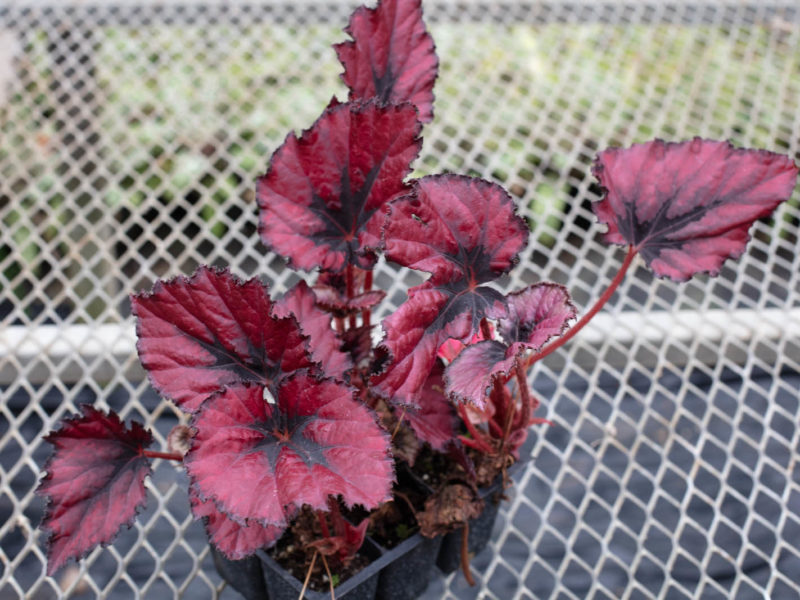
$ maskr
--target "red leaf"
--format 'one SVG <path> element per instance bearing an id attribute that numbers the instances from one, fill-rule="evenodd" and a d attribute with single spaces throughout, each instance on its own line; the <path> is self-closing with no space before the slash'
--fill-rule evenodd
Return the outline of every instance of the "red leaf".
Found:
<path id="1" fill-rule="evenodd" d="M 527 243 L 529 229 L 524 220 L 518 216 L 512 199 L 502 187 L 481 179 L 447 174 L 429 176 L 416 180 L 411 194 L 392 203 L 385 229 L 385 253 L 388 259 L 407 267 L 431 273 L 428 283 L 438 287 L 451 283 L 471 288 L 490 281 L 509 271 L 518 260 L 517 256 Z"/>
<path id="2" fill-rule="evenodd" d="M 280 382 L 273 405 L 265 401 L 262 386 L 250 385 L 230 388 L 209 398 L 194 417 L 193 424 L 197 431 L 184 463 L 202 500 L 212 499 L 235 521 L 252 520 L 265 524 L 284 526 L 293 510 L 307 504 L 316 509 L 325 509 L 327 496 L 341 494 L 348 505 L 361 504 L 371 509 L 388 498 L 393 477 L 388 438 L 375 422 L 374 415 L 362 404 L 353 400 L 353 389 L 329 379 L 318 380 L 305 372 L 300 372 Z"/>
<path id="3" fill-rule="evenodd" d="M 513 347 L 517 343 L 538 351 L 550 338 L 562 335 L 567 328 L 567 323 L 576 317 L 577 312 L 565 287 L 554 283 L 543 282 L 528 286 L 522 290 L 508 294 L 507 303 L 509 308 L 507 317 L 500 319 L 498 329 L 506 343 Z M 521 349 L 515 348 L 513 353 L 518 353 Z"/>
<path id="4" fill-rule="evenodd" d="M 342 380 L 345 373 L 353 367 L 350 357 L 341 350 L 342 342 L 333 329 L 331 315 L 316 306 L 315 294 L 304 281 L 300 281 L 275 305 L 274 314 L 278 317 L 287 317 L 293 314 L 299 324 L 302 332 L 309 337 L 309 347 L 313 359 L 321 365 L 326 375 Z"/>
<path id="5" fill-rule="evenodd" d="M 779 203 L 789 198 L 794 188 L 798 171 L 792 160 L 785 156 L 765 151 L 735 148 L 730 143 L 697 139 L 674 144 L 656 140 L 625 149 L 613 148 L 600 153 L 592 170 L 606 191 L 605 197 L 593 206 L 599 221 L 610 226 L 606 238 L 611 243 L 633 245 L 656 275 L 683 282 L 699 271 L 717 275 L 726 258 L 737 258 L 743 253 L 749 237 L 748 231 L 755 220 L 769 215 Z"/>
<path id="6" fill-rule="evenodd" d="M 443 375 L 444 367 L 441 361 L 437 361 L 422 389 L 418 399 L 419 407 L 408 407 L 405 417 L 419 439 L 430 444 L 435 450 L 444 451 L 448 443 L 456 437 L 456 418 L 454 408 L 445 395 Z"/>
<path id="7" fill-rule="evenodd" d="M 134 421 L 128 430 L 115 413 L 106 414 L 88 405 L 81 405 L 82 415 L 64 420 L 59 430 L 43 438 L 54 446 L 54 453 L 47 465 L 47 473 L 36 492 L 48 498 L 48 505 L 41 527 L 49 533 L 47 574 L 51 575 L 70 558 L 81 558 L 98 545 L 110 543 L 124 525 L 130 527 L 138 510 L 144 506 L 146 499 L 144 480 L 151 471 L 149 462 L 142 452 L 152 441 L 151 433 Z"/>
<path id="8" fill-rule="evenodd" d="M 372 308 L 382 301 L 385 296 L 385 292 L 381 290 L 375 290 L 359 294 L 349 299 L 341 295 L 333 287 L 314 285 L 314 291 L 318 305 L 323 309 L 333 314 L 338 317 L 345 317 L 349 315 L 358 313 L 364 310 Z"/>
<path id="9" fill-rule="evenodd" d="M 304 339 L 294 319 L 281 319 L 271 316 L 272 304 L 266 287 L 254 278 L 243 283 L 228 272 L 202 267 L 189 279 L 181 277 L 167 282 L 156 282 L 152 292 L 132 296 L 132 309 L 137 318 L 138 348 L 140 359 L 152 383 L 157 390 L 177 403 L 184 411 L 195 411 L 205 398 L 229 385 L 249 381 L 274 384 L 283 374 L 311 366 Z"/>
<path id="10" fill-rule="evenodd" d="M 376 98 L 385 103 L 389 102 L 398 104 L 409 101 L 418 108 L 420 121 L 429 122 L 433 117 L 433 89 L 437 74 L 438 62 L 432 37 L 426 30 L 422 15 L 421 0 L 381 0 L 375 10 L 361 6 L 354 12 L 345 31 L 354 39 L 334 46 L 341 62 L 346 69 L 341 78 L 350 89 L 350 100 Z"/>
<path id="11" fill-rule="evenodd" d="M 563 334 L 569 320 L 575 318 L 576 310 L 570 299 L 567 290 L 561 285 L 550 283 L 537 283 L 507 296 L 508 314 L 499 320 L 498 329 L 506 343 L 492 340 L 472 344 L 461 351 L 445 371 L 447 393 L 460 400 L 471 402 L 481 409 L 485 408 L 485 401 L 495 379 L 509 375 L 515 367 L 517 357 L 527 349 L 539 350 L 551 337 Z"/>
<path id="12" fill-rule="evenodd" d="M 373 251 L 380 246 L 380 230 L 385 217 L 384 208 L 389 201 L 407 191 L 404 180 L 421 147 L 420 126 L 412 106 L 381 106 L 369 102 L 356 104 L 349 103 L 329 106 L 315 124 L 298 138 L 292 133 L 273 155 L 267 174 L 259 179 L 260 232 L 264 243 L 289 260 L 293 267 L 310 270 L 320 267 L 325 270 L 340 271 L 348 264 L 356 263 L 363 268 L 371 268 L 375 259 Z"/>
<path id="13" fill-rule="evenodd" d="M 471 402 L 482 410 L 485 406 L 486 397 L 490 391 L 495 379 L 510 373 L 515 366 L 517 354 L 510 348 L 501 342 L 489 340 L 476 343 L 466 347 L 447 368 L 445 372 L 446 388 L 447 393 L 459 400 Z"/>
<path id="14" fill-rule="evenodd" d="M 196 519 L 203 519 L 207 533 L 211 542 L 227 557 L 232 560 L 239 560 L 253 554 L 256 550 L 272 546 L 283 534 L 284 528 L 271 525 L 264 525 L 252 521 L 243 525 L 233 520 L 219 510 L 213 501 L 203 501 L 198 498 L 192 489 L 190 489 L 190 499 L 192 511 Z"/>
<path id="15" fill-rule="evenodd" d="M 524 221 L 516 215 L 513 201 L 501 187 L 482 180 L 452 175 L 426 177 L 417 181 L 412 194 L 393 202 L 384 232 L 387 258 L 402 265 L 432 273 L 429 280 L 409 291 L 409 298 L 395 313 L 384 320 L 385 339 L 382 345 L 395 360 L 389 369 L 375 378 L 376 391 L 391 401 L 412 404 L 433 367 L 438 348 L 449 338 L 465 341 L 478 331 L 480 319 L 505 317 L 505 298 L 497 291 L 481 284 L 490 282 L 509 270 L 527 241 L 528 229 Z"/>
<path id="16" fill-rule="evenodd" d="M 346 564 L 354 557 L 363 544 L 370 520 L 364 518 L 358 526 L 353 525 L 343 518 L 337 506 L 331 506 L 330 515 L 335 535 L 328 535 L 319 540 L 310 543 L 309 545 L 319 550 L 320 553 L 326 556 L 339 555 L 339 559 Z M 335 501 L 329 500 L 329 506 Z"/>

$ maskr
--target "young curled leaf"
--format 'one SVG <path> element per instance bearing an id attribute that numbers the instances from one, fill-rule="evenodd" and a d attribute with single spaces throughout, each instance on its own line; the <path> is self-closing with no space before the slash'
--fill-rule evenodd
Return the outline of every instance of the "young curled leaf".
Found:
<path id="1" fill-rule="evenodd" d="M 380 246 L 380 233 L 387 203 L 408 191 L 404 180 L 421 148 L 420 127 L 412 105 L 379 105 L 373 102 L 359 103 L 333 104 L 327 108 L 313 126 L 298 137 L 291 133 L 280 148 L 273 154 L 268 172 L 259 179 L 257 193 L 260 210 L 259 228 L 263 242 L 276 252 L 288 258 L 293 267 L 308 270 L 318 268 L 339 273 L 347 264 L 356 264 L 363 269 L 371 269 L 375 261 L 374 251 Z"/>
<path id="2" fill-rule="evenodd" d="M 345 30 L 354 39 L 334 46 L 340 61 L 345 68 L 342 78 L 350 90 L 350 100 L 377 98 L 382 102 L 402 103 L 408 101 L 417 106 L 420 122 L 430 122 L 433 117 L 433 90 L 438 68 L 438 61 L 433 40 L 427 31 L 423 20 L 421 0 L 381 0 L 374 10 L 361 5 L 352 15 L 349 26 Z"/>
<path id="3" fill-rule="evenodd" d="M 232 387 L 209 398 L 195 416 L 192 423 L 196 431 L 192 446 L 184 462 L 200 499 L 213 500 L 231 518 L 241 523 L 254 521 L 266 525 L 285 526 L 295 510 L 307 504 L 314 509 L 325 510 L 328 496 L 340 494 L 347 505 L 360 504 L 372 509 L 389 496 L 393 475 L 388 436 L 378 426 L 372 413 L 361 403 L 353 399 L 353 389 L 331 379 L 320 379 L 301 371 L 283 380 L 274 395 L 274 404 L 264 400 L 264 387 L 257 385 Z"/>
<path id="4" fill-rule="evenodd" d="M 256 279 L 241 281 L 226 270 L 220 271 L 207 267 L 200 267 L 191 278 L 180 277 L 167 282 L 157 281 L 152 292 L 132 296 L 132 309 L 137 318 L 137 347 L 142 364 L 155 388 L 187 412 L 194 412 L 204 399 L 227 386 L 247 382 L 255 382 L 272 386 L 288 373 L 313 366 L 306 342 L 295 320 L 277 318 L 272 315 L 273 303 L 265 286 Z"/>
<path id="5" fill-rule="evenodd" d="M 480 409 L 484 409 L 486 397 L 496 379 L 509 376 L 517 364 L 519 356 L 528 349 L 539 350 L 550 338 L 563 334 L 569 321 L 575 317 L 576 310 L 566 289 L 561 285 L 543 282 L 531 285 L 522 290 L 509 294 L 506 299 L 508 308 L 507 314 L 498 320 L 498 330 L 504 341 L 488 340 L 469 345 L 459 353 L 445 371 L 447 393 L 457 399 L 470 402 Z"/>
<path id="6" fill-rule="evenodd" d="M 558 283 L 540 282 L 507 295 L 508 315 L 498 321 L 498 330 L 504 341 L 511 346 L 518 344 L 533 350 L 540 350 L 549 339 L 564 334 L 569 321 L 575 318 L 577 311 L 566 288 Z"/>
<path id="7" fill-rule="evenodd" d="M 592 171 L 606 191 L 603 199 L 593 205 L 599 221 L 608 224 L 607 240 L 612 243 L 633 246 L 656 275 L 683 282 L 700 271 L 718 275 L 724 260 L 741 256 L 749 239 L 748 231 L 756 219 L 768 216 L 783 201 L 789 198 L 795 186 L 798 169 L 789 157 L 767 151 L 736 148 L 729 143 L 696 138 L 690 141 L 672 143 L 656 140 L 624 149 L 612 148 L 599 153 Z"/>
<path id="8" fill-rule="evenodd" d="M 270 547 L 279 539 L 284 532 L 284 528 L 271 525 L 263 525 L 257 522 L 240 523 L 228 517 L 224 512 L 220 511 L 213 501 L 202 501 L 190 488 L 190 500 L 192 512 L 196 519 L 203 519 L 206 531 L 210 540 L 218 550 L 231 560 L 240 560 L 253 554 L 256 550 Z"/>
<path id="9" fill-rule="evenodd" d="M 98 545 L 110 543 L 124 525 L 130 526 L 138 510 L 144 506 L 146 499 L 144 480 L 151 471 L 149 461 L 143 454 L 152 441 L 151 433 L 135 422 L 127 429 L 116 413 L 105 414 L 89 405 L 81 405 L 81 415 L 64 420 L 60 428 L 43 438 L 54 446 L 54 453 L 46 465 L 47 472 L 36 492 L 47 498 L 49 504 L 40 527 L 49 534 L 47 542 L 48 554 L 47 574 L 51 575 L 71 558 L 81 558 Z"/>
<path id="10" fill-rule="evenodd" d="M 369 519 L 364 519 L 357 525 L 353 525 L 343 518 L 338 507 L 331 506 L 329 513 L 334 530 L 333 535 L 325 536 L 308 544 L 316 549 L 325 556 L 332 556 L 336 555 L 341 562 L 346 565 L 351 561 L 363 544 L 369 524 Z M 335 501 L 329 498 L 329 506 Z"/>
<path id="11" fill-rule="evenodd" d="M 485 339 L 482 331 L 478 331 L 472 338 L 465 343 L 454 339 L 450 339 L 444 342 L 439 348 L 437 352 L 437 356 L 442 359 L 448 364 L 452 362 L 466 346 Z M 493 339 L 495 332 L 495 326 L 491 323 L 487 323 L 492 337 L 488 339 Z"/>
<path id="12" fill-rule="evenodd" d="M 446 390 L 449 395 L 457 400 L 470 402 L 482 410 L 485 406 L 486 398 L 492 387 L 494 380 L 510 373 L 517 363 L 517 355 L 512 348 L 498 341 L 490 340 L 478 342 L 465 348 L 447 368 L 445 372 Z"/>

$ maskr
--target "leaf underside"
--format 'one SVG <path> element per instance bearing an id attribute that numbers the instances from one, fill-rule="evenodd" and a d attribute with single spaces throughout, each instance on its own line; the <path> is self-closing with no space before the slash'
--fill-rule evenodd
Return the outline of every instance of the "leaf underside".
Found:
<path id="1" fill-rule="evenodd" d="M 683 282 L 700 271 L 716 275 L 727 258 L 739 258 L 749 240 L 748 230 L 757 219 L 767 216 L 783 201 L 789 198 L 796 183 L 797 168 L 789 157 L 766 151 L 736 148 L 728 143 L 697 138 L 690 141 L 672 143 L 656 140 L 624 149 L 614 148 L 600 152 L 592 170 L 606 192 L 604 198 L 593 206 L 599 221 L 608 224 L 607 242 L 634 246 L 656 275 Z"/>
<path id="2" fill-rule="evenodd" d="M 315 509 L 325 510 L 328 496 L 341 494 L 347 505 L 362 504 L 368 508 L 374 507 L 388 497 L 393 477 L 392 463 L 388 455 L 389 441 L 365 406 L 353 399 L 353 389 L 329 379 L 320 380 L 301 371 L 283 381 L 276 393 L 274 405 L 264 401 L 263 387 L 256 385 L 233 387 L 213 396 L 203 404 L 192 422 L 197 431 L 184 462 L 201 500 L 212 500 L 231 518 L 241 523 L 255 521 L 265 525 L 285 526 L 295 510 L 306 504 Z"/>
<path id="3" fill-rule="evenodd" d="M 396 312 L 384 320 L 385 339 L 382 346 L 394 359 L 388 370 L 373 379 L 376 391 L 391 401 L 403 404 L 414 404 L 435 362 L 438 349 L 449 338 L 466 341 L 478 331 L 481 318 L 501 318 L 506 314 L 505 297 L 494 289 L 484 285 L 510 270 L 527 241 L 528 231 L 526 223 L 516 215 L 513 201 L 501 187 L 483 180 L 453 175 L 428 176 L 416 181 L 412 194 L 393 202 L 385 229 L 385 252 L 388 259 L 405 266 L 431 273 L 429 280 L 409 291 L 409 298 Z"/>
<path id="4" fill-rule="evenodd" d="M 370 270 L 375 262 L 375 251 L 380 245 L 380 232 L 387 202 L 407 192 L 404 180 L 421 148 L 420 127 L 414 108 L 410 104 L 382 106 L 372 102 L 333 104 L 327 108 L 317 122 L 298 139 L 292 132 L 273 155 L 268 172 L 258 180 L 259 228 L 262 239 L 267 246 L 288 259 L 293 267 L 308 270 L 319 268 L 339 273 L 349 263 Z"/>
<path id="5" fill-rule="evenodd" d="M 340 61 L 346 69 L 341 77 L 350 90 L 350 100 L 377 98 L 384 103 L 400 103 L 408 101 L 417 106 L 420 122 L 430 122 L 433 117 L 433 89 L 437 74 L 438 62 L 432 37 L 427 31 L 422 16 L 421 0 L 381 0 L 375 9 L 360 7 L 354 12 L 346 31 L 354 39 L 334 46 Z"/>
<path id="6" fill-rule="evenodd" d="M 106 414 L 88 405 L 81 405 L 81 415 L 64 420 L 59 429 L 44 438 L 54 446 L 54 453 L 46 467 L 47 473 L 36 492 L 48 499 L 48 506 L 40 528 L 49 533 L 47 574 L 51 575 L 69 559 L 82 557 L 98 545 L 110 543 L 125 524 L 130 527 L 137 511 L 144 506 L 146 499 L 144 479 L 152 471 L 143 451 L 152 441 L 151 433 L 135 422 L 128 429 L 115 413 Z"/>
<path id="7" fill-rule="evenodd" d="M 405 417 L 419 439 L 430 444 L 433 449 L 440 451 L 444 451 L 448 443 L 456 437 L 456 418 L 454 409 L 445 394 L 443 374 L 444 366 L 440 360 L 436 362 L 418 397 L 418 407 L 411 407 L 407 409 Z"/>
<path id="8" fill-rule="evenodd" d="M 154 387 L 188 413 L 195 411 L 204 399 L 227 386 L 245 382 L 253 382 L 273 386 L 286 374 L 298 369 L 313 367 L 305 340 L 295 320 L 288 318 L 275 318 L 271 313 L 273 306 L 266 287 L 255 279 L 242 282 L 228 272 L 201 266 L 190 279 L 180 277 L 167 282 L 157 282 L 151 292 L 132 296 L 133 313 L 137 316 L 138 351 L 141 361 Z"/>
<path id="9" fill-rule="evenodd" d="M 292 315 L 296 318 L 302 332 L 309 340 L 309 349 L 314 360 L 321 365 L 323 372 L 327 375 L 342 380 L 345 373 L 353 367 L 353 363 L 348 355 L 341 350 L 342 342 L 333 329 L 331 315 L 316 306 L 316 295 L 305 282 L 301 280 L 275 304 L 274 315 L 283 318 Z"/>

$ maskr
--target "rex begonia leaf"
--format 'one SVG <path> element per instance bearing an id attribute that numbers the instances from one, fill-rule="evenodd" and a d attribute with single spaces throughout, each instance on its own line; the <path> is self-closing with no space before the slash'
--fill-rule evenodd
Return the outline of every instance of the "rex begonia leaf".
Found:
<path id="1" fill-rule="evenodd" d="M 152 441 L 152 434 L 135 421 L 128 429 L 114 412 L 107 414 L 87 405 L 82 405 L 82 414 L 65 420 L 59 429 L 43 438 L 54 446 L 54 453 L 46 465 L 47 474 L 40 483 L 36 493 L 48 498 L 48 506 L 41 525 L 42 529 L 49 533 L 47 573 L 51 575 L 69 559 L 83 557 L 97 545 L 110 543 L 124 525 L 130 526 L 138 510 L 144 506 L 146 499 L 144 479 L 152 471 L 143 451 Z"/>
<path id="2" fill-rule="evenodd" d="M 443 374 L 445 365 L 437 360 L 418 397 L 418 407 L 409 407 L 406 412 L 405 417 L 414 432 L 419 439 L 430 444 L 433 449 L 440 451 L 444 451 L 448 443 L 456 437 L 456 416 L 453 406 L 445 395 Z"/>
<path id="3" fill-rule="evenodd" d="M 184 410 L 192 412 L 211 394 L 229 385 L 249 381 L 273 385 L 283 374 L 312 365 L 304 337 L 294 319 L 274 317 L 271 313 L 273 306 L 266 287 L 256 279 L 241 281 L 228 272 L 201 266 L 190 279 L 180 277 L 166 282 L 158 281 L 151 292 L 132 296 L 132 309 L 137 318 L 138 353 L 153 385 L 160 393 L 176 402 Z"/>
<path id="4" fill-rule="evenodd" d="M 315 286 L 314 291 L 317 303 L 321 308 L 338 317 L 345 317 L 372 308 L 381 302 L 385 296 L 385 292 L 381 290 L 374 290 L 359 294 L 349 299 L 342 297 L 335 289 L 325 286 Z"/>
<path id="5" fill-rule="evenodd" d="M 190 501 L 193 514 L 196 519 L 203 519 L 206 531 L 211 542 L 228 558 L 232 560 L 240 560 L 253 554 L 256 550 L 272 546 L 284 532 L 285 528 L 272 525 L 264 525 L 252 521 L 245 524 L 240 523 L 230 518 L 223 512 L 219 510 L 214 502 L 209 500 L 203 501 L 190 489 Z"/>
<path id="6" fill-rule="evenodd" d="M 352 368 L 353 364 L 348 354 L 341 350 L 343 344 L 332 327 L 332 319 L 330 314 L 317 307 L 315 294 L 305 281 L 301 281 L 275 303 L 274 314 L 278 317 L 288 317 L 292 314 L 296 318 L 301 330 L 309 339 L 309 348 L 313 359 L 321 365 L 325 374 L 342 380 L 345 373 Z"/>
<path id="7" fill-rule="evenodd" d="M 268 172 L 258 181 L 259 225 L 262 240 L 276 252 L 288 258 L 293 267 L 308 270 L 318 268 L 339 272 L 349 263 L 367 269 L 372 268 L 375 260 L 374 250 L 380 245 L 380 230 L 385 217 L 384 210 L 389 201 L 408 191 L 404 180 L 421 148 L 420 127 L 415 110 L 409 104 L 381 106 L 373 102 L 331 104 L 313 126 L 298 138 L 292 133 L 273 155 Z"/>
<path id="8" fill-rule="evenodd" d="M 502 187 L 483 180 L 453 175 L 428 176 L 416 181 L 411 194 L 394 202 L 384 230 L 385 252 L 388 259 L 405 266 L 431 273 L 430 280 L 410 290 L 408 300 L 393 314 L 384 320 L 385 338 L 382 345 L 394 359 L 389 368 L 374 379 L 376 392 L 395 402 L 412 404 L 433 367 L 437 352 L 443 342 L 449 338 L 466 341 L 478 330 L 481 318 L 502 318 L 506 313 L 505 298 L 497 291 L 483 284 L 492 281 L 509 270 L 517 260 L 517 254 L 526 244 L 529 231 L 523 219 L 516 215 L 513 201 Z"/>
<path id="9" fill-rule="evenodd" d="M 541 282 L 529 286 L 519 291 L 507 294 L 508 316 L 499 320 L 498 329 L 505 342 L 513 347 L 518 344 L 531 349 L 538 350 L 551 338 L 563 334 L 569 321 L 575 318 L 577 312 L 565 287 L 555 283 Z M 514 348 L 515 354 L 520 349 Z"/>
<path id="10" fill-rule="evenodd" d="M 508 373 L 515 367 L 517 355 L 512 348 L 500 342 L 492 340 L 486 340 L 467 346 L 445 370 L 446 392 L 459 400 L 468 401 L 483 409 L 486 397 L 492 386 L 494 379 Z"/>
<path id="11" fill-rule="evenodd" d="M 507 314 L 498 320 L 498 330 L 504 341 L 487 340 L 469 345 L 459 353 L 445 371 L 446 390 L 449 395 L 471 402 L 480 408 L 484 408 L 486 396 L 496 378 L 509 375 L 515 367 L 517 357 L 527 349 L 539 350 L 551 337 L 562 335 L 569 321 L 575 317 L 576 310 L 565 287 L 557 284 L 544 282 L 531 285 L 519 291 L 506 295 Z"/>
<path id="12" fill-rule="evenodd" d="M 349 100 L 377 98 L 383 102 L 401 103 L 408 101 L 417 106 L 420 122 L 430 122 L 433 117 L 433 89 L 437 74 L 438 62 L 432 37 L 427 31 L 423 20 L 421 0 L 381 0 L 374 10 L 363 6 L 355 10 L 346 31 L 354 39 L 334 46 L 340 61 L 346 69 L 341 77 L 350 90 Z"/>
<path id="13" fill-rule="evenodd" d="M 328 496 L 340 494 L 347 505 L 360 504 L 371 509 L 389 497 L 393 476 L 388 437 L 378 426 L 372 413 L 361 403 L 354 400 L 352 389 L 331 379 L 319 380 L 306 372 L 299 372 L 282 381 L 274 396 L 274 403 L 265 402 L 263 387 L 252 384 L 229 388 L 209 398 L 195 415 L 192 424 L 196 431 L 192 446 L 184 461 L 200 500 L 214 500 L 220 509 L 234 520 L 285 526 L 293 511 L 307 504 L 314 509 L 325 509 Z"/>
<path id="14" fill-rule="evenodd" d="M 726 258 L 737 258 L 742 254 L 749 239 L 748 230 L 756 219 L 767 216 L 783 201 L 789 198 L 795 185 L 798 170 L 790 158 L 767 151 L 736 148 L 729 143 L 696 138 L 690 141 L 672 143 L 656 140 L 624 149 L 612 148 L 599 153 L 592 171 L 606 192 L 602 200 L 593 206 L 600 222 L 608 224 L 607 240 L 612 243 L 630 245 L 640 254 L 656 275 L 683 282 L 699 271 L 717 275 Z"/>

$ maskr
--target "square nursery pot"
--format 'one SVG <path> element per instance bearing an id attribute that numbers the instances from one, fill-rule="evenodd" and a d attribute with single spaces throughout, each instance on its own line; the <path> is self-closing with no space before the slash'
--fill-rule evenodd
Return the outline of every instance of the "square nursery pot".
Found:
<path id="1" fill-rule="evenodd" d="M 380 559 L 381 551 L 371 540 L 367 539 L 359 552 L 372 560 L 366 567 L 333 589 L 337 600 L 375 600 L 381 566 Z M 304 584 L 276 562 L 264 550 L 258 550 L 255 555 L 262 565 L 264 582 L 266 587 L 266 599 L 271 600 L 298 600 Z M 307 590 L 303 596 L 307 600 L 331 600 L 330 590 L 322 592 Z"/>
<path id="2" fill-rule="evenodd" d="M 383 555 L 376 561 L 380 566 L 380 572 L 376 600 L 412 600 L 420 596 L 428 585 L 442 540 L 441 536 L 434 538 L 427 538 L 418 533 L 403 541 L 393 549 L 382 549 Z"/>
<path id="3" fill-rule="evenodd" d="M 232 560 L 226 557 L 211 543 L 210 548 L 213 561 L 217 571 L 227 583 L 237 591 L 247 600 L 263 600 L 268 599 L 266 589 L 261 562 L 257 556 L 253 556 L 240 560 Z"/>

